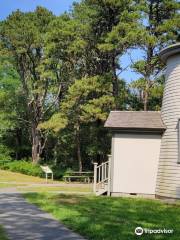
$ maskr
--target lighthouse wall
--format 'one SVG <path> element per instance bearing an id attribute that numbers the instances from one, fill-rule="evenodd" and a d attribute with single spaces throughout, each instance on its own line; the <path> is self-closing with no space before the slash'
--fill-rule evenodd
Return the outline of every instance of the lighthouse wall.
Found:
<path id="1" fill-rule="evenodd" d="M 158 196 L 176 198 L 180 198 L 180 170 L 179 141 L 180 141 L 178 132 L 179 127 L 180 111 L 180 51 L 176 55 L 170 56 L 167 60 L 166 80 L 162 106 L 162 119 L 167 129 L 163 135 L 161 143 L 160 156 L 158 170 L 156 188 L 156 193 Z"/>

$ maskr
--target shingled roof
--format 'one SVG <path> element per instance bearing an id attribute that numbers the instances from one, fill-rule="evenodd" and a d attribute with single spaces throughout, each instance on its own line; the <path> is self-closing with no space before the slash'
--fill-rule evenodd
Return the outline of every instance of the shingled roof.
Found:
<path id="1" fill-rule="evenodd" d="M 105 123 L 105 127 L 114 129 L 129 130 L 141 130 L 139 131 L 149 130 L 153 131 L 153 130 L 157 131 L 157 130 L 161 132 L 165 130 L 166 128 L 162 121 L 160 112 L 156 111 L 113 111 L 111 112 L 110 112 L 109 116 L 106 122 Z"/>

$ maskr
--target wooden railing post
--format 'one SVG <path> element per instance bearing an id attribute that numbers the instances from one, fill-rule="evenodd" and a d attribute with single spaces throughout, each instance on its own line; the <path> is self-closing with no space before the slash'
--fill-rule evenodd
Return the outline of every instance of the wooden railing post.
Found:
<path id="1" fill-rule="evenodd" d="M 110 196 L 111 186 L 111 161 L 112 155 L 108 155 L 109 166 L 108 167 L 108 188 L 107 195 Z"/>
<path id="2" fill-rule="evenodd" d="M 46 183 L 48 183 L 48 174 L 46 172 Z"/>
<path id="3" fill-rule="evenodd" d="M 102 164 L 102 181 L 104 181 L 104 164 Z"/>
<path id="4" fill-rule="evenodd" d="M 97 163 L 94 163 L 94 179 L 93 190 L 94 194 L 96 191 L 97 177 Z"/>

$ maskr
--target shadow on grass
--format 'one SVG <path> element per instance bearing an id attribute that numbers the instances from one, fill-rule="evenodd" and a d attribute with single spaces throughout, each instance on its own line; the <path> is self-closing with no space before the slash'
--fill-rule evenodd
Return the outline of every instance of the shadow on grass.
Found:
<path id="1" fill-rule="evenodd" d="M 154 240 L 158 239 L 163 240 L 167 239 L 178 240 L 180 239 L 180 205 L 172 205 L 164 204 L 158 201 L 141 199 L 119 198 L 100 197 L 73 195 L 61 194 L 57 195 L 47 194 L 29 193 L 25 195 L 29 200 L 45 210 L 52 213 L 57 219 L 62 221 L 66 225 L 83 235 L 92 240 L 129 240 L 133 239 Z M 145 234 L 141 236 L 136 236 L 134 233 L 135 228 L 139 226 L 151 229 L 174 229 L 174 234 Z"/>

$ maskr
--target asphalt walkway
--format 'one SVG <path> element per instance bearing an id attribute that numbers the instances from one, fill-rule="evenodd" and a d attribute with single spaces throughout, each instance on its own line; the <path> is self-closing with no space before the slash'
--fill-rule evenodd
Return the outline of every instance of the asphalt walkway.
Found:
<path id="1" fill-rule="evenodd" d="M 62 224 L 57 221 L 49 214 L 42 211 L 35 206 L 29 203 L 23 198 L 21 194 L 15 193 L 0 193 L 0 223 L 5 229 L 10 240 L 85 240 L 84 238 L 68 229 Z"/>

